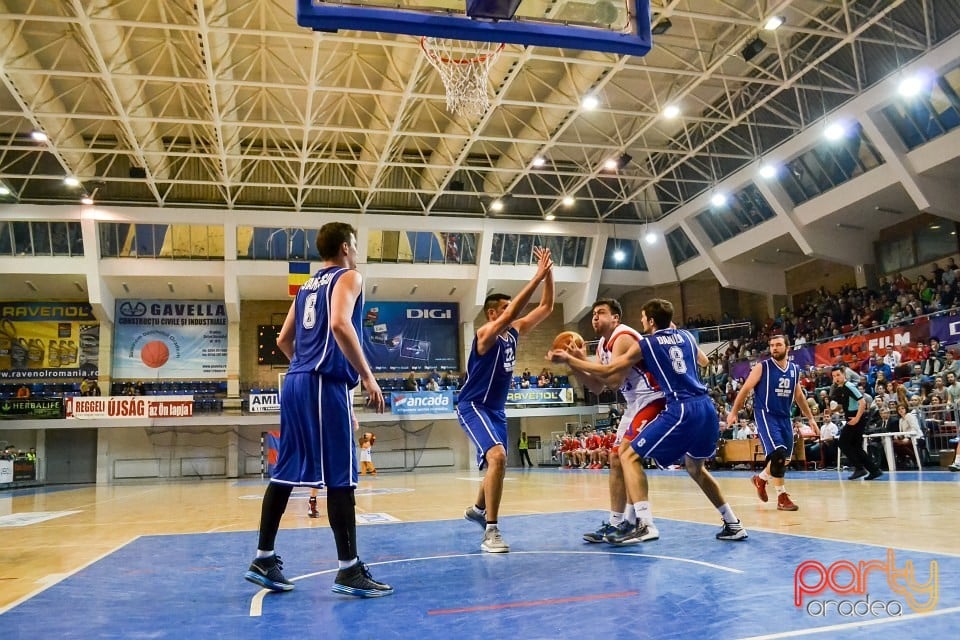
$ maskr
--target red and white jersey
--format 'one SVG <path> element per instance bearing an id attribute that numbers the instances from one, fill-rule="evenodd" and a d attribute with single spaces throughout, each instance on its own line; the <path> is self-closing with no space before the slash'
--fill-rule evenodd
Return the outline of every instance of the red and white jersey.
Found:
<path id="1" fill-rule="evenodd" d="M 632 414 L 642 409 L 658 399 L 663 399 L 664 395 L 652 378 L 641 366 L 635 365 L 631 369 L 620 388 L 622 394 L 627 403 L 626 413 Z M 627 325 L 619 324 L 614 329 L 608 341 L 602 336 L 597 347 L 597 357 L 599 362 L 604 365 L 609 364 L 613 357 L 612 348 L 617 339 L 638 342 L 640 338 L 640 334 Z"/>

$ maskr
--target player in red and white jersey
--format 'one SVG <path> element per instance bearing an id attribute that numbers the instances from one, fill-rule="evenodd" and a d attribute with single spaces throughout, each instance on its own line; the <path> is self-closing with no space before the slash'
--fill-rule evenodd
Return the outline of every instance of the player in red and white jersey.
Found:
<path id="1" fill-rule="evenodd" d="M 583 539 L 588 542 L 603 542 L 605 536 L 616 532 L 624 522 L 634 529 L 636 522 L 633 504 L 629 504 L 617 448 L 622 441 L 630 441 L 646 423 L 658 415 L 664 406 L 664 396 L 641 367 L 632 367 L 626 374 L 619 389 L 626 402 L 626 408 L 618 426 L 614 449 L 609 459 L 610 471 L 608 483 L 610 498 L 610 520 L 602 523 L 596 531 L 584 533 Z M 615 358 L 624 354 L 640 340 L 640 333 L 621 322 L 622 308 L 618 300 L 605 298 L 595 301 L 592 307 L 592 325 L 595 332 L 600 338 L 596 354 L 600 364 L 608 364 Z M 586 387 L 598 395 L 607 386 L 604 380 L 588 373 L 572 370 L 576 378 Z M 574 356 L 585 359 L 586 353 L 571 351 Z"/>

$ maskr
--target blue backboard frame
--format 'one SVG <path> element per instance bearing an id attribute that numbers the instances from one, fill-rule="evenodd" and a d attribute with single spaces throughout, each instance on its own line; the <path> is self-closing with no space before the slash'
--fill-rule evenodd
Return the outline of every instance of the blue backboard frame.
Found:
<path id="1" fill-rule="evenodd" d="M 317 0 L 297 0 L 297 21 L 300 26 L 322 31 L 350 30 L 391 33 L 442 38 L 596 51 L 616 54 L 642 56 L 649 52 L 652 42 L 649 0 L 630 0 L 634 19 L 630 22 L 636 31 L 621 32 L 592 27 L 543 22 L 504 20 L 497 21 L 474 19 L 464 15 L 410 11 L 369 6 L 331 4 Z"/>

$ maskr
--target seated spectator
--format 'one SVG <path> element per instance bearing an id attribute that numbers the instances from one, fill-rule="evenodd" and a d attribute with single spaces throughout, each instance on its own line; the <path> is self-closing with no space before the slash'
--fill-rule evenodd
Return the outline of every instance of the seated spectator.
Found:
<path id="1" fill-rule="evenodd" d="M 404 382 L 404 391 L 419 391 L 419 384 L 416 377 L 413 372 L 410 372 L 408 376 Z"/>
<path id="2" fill-rule="evenodd" d="M 537 387 L 542 388 L 549 387 L 550 383 L 550 379 L 549 374 L 542 373 L 537 380 Z"/>
<path id="3" fill-rule="evenodd" d="M 16 398 L 29 398 L 31 395 L 31 391 L 29 387 L 24 384 L 19 387 L 16 393 Z"/>
<path id="4" fill-rule="evenodd" d="M 102 392 L 100 388 L 96 379 L 90 377 L 88 387 L 88 396 L 101 396 Z"/>
<path id="5" fill-rule="evenodd" d="M 146 395 L 146 392 L 144 384 L 142 381 L 137 381 L 134 385 L 134 395 L 141 396 Z"/>
<path id="6" fill-rule="evenodd" d="M 525 389 L 530 388 L 531 384 L 530 382 L 530 378 L 521 378 L 520 380 L 519 387 L 523 389 Z"/>
<path id="7" fill-rule="evenodd" d="M 818 442 L 806 445 L 806 456 L 807 460 L 819 460 L 822 468 L 835 465 L 838 451 L 838 443 L 840 415 L 835 413 L 825 423 L 820 426 L 820 433 Z"/>
<path id="8" fill-rule="evenodd" d="M 898 424 L 898 429 L 903 435 L 893 437 L 894 455 L 895 458 L 900 459 L 913 460 L 913 439 L 917 440 L 918 450 L 924 446 L 923 439 L 923 432 L 920 426 L 918 417 L 915 412 L 911 411 L 904 405 L 898 405 L 897 409 L 897 413 L 899 417 Z"/>
<path id="9" fill-rule="evenodd" d="M 945 374 L 945 381 L 944 386 L 945 392 L 944 399 L 946 403 L 956 406 L 960 403 L 960 382 L 955 374 L 952 371 Z"/>
<path id="10" fill-rule="evenodd" d="M 439 385 L 436 379 L 430 378 L 426 384 L 426 391 L 439 391 Z"/>

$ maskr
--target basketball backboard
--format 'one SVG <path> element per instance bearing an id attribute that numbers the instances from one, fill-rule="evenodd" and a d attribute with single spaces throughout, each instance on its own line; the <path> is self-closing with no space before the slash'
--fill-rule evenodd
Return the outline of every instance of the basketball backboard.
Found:
<path id="1" fill-rule="evenodd" d="M 574 49 L 642 56 L 649 51 L 651 44 L 649 0 L 338 0 L 334 3 L 317 0 L 297 0 L 297 17 L 299 25 L 322 31 L 349 30 L 392 33 L 483 42 L 505 43 Z"/>

